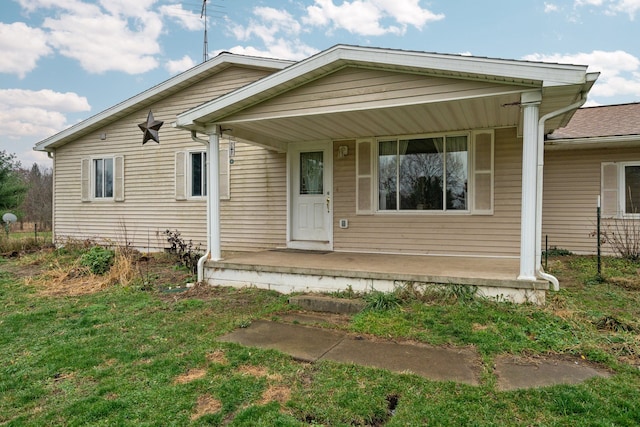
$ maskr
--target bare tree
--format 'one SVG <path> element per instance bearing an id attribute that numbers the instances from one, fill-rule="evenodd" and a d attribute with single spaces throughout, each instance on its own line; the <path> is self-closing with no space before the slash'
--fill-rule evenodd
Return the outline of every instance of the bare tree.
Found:
<path id="1" fill-rule="evenodd" d="M 51 225 L 52 215 L 53 179 L 52 170 L 49 168 L 41 168 L 38 164 L 34 163 L 30 170 L 23 169 L 21 172 L 24 180 L 27 184 L 29 188 L 20 209 L 23 214 L 23 221 L 32 222 L 41 230 L 50 229 Z"/>

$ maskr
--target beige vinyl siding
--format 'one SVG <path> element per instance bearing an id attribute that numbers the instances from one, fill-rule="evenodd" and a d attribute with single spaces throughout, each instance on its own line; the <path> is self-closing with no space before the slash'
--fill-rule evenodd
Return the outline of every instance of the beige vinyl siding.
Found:
<path id="1" fill-rule="evenodd" d="M 596 218 L 597 198 L 601 190 L 601 163 L 606 162 L 617 162 L 640 161 L 640 148 L 613 149 L 603 149 L 550 150 L 545 153 L 543 216 L 543 248 L 546 235 L 550 246 L 566 249 L 576 253 L 594 254 L 597 250 L 597 239 L 590 234 L 596 230 Z M 610 248 L 606 243 L 602 248 L 605 252 L 610 253 Z"/>
<path id="2" fill-rule="evenodd" d="M 227 202 L 223 200 L 221 204 L 222 228 L 222 249 L 240 251 L 279 247 L 285 247 L 286 240 L 286 154 L 273 152 L 254 146 L 237 143 L 234 162 L 230 167 L 230 175 L 231 199 Z"/>
<path id="3" fill-rule="evenodd" d="M 188 132 L 170 127 L 179 113 L 265 76 L 268 72 L 235 67 L 231 67 L 166 99 L 148 106 L 95 132 L 57 149 L 55 153 L 55 204 L 54 208 L 55 238 L 60 244 L 68 239 L 90 239 L 102 243 L 126 241 L 136 247 L 157 250 L 167 246 L 163 232 L 167 229 L 179 229 L 183 238 L 206 245 L 206 200 L 175 200 L 175 153 L 184 150 L 205 150 L 202 144 L 192 141 Z M 274 155 L 265 150 L 238 143 L 236 147 L 238 154 L 236 160 L 249 150 L 251 160 L 238 161 L 230 167 L 231 174 L 238 173 L 237 177 L 231 177 L 231 199 L 222 201 L 223 229 L 227 230 L 223 236 L 223 249 L 271 247 L 285 242 L 284 226 L 279 228 L 275 225 L 286 220 L 282 207 L 265 204 L 260 213 L 249 213 L 242 221 L 243 229 L 237 228 L 238 220 L 234 217 L 243 210 L 242 186 L 251 179 L 246 176 L 254 173 L 261 184 L 254 187 L 256 192 L 281 193 L 284 201 L 284 178 L 271 176 L 280 162 L 283 176 L 285 168 L 284 155 Z M 81 159 L 101 156 L 122 156 L 124 167 L 124 202 L 98 201 L 82 202 L 81 185 Z M 137 125 L 145 121 L 149 110 L 153 110 L 154 118 L 165 122 L 160 131 L 160 144 L 150 141 L 142 146 L 142 134 Z M 248 235 L 247 230 L 260 228 L 255 222 L 270 224 L 269 234 L 258 239 Z M 222 137 L 221 148 L 226 149 L 227 139 Z M 106 134 L 106 140 L 99 139 L 101 132 Z"/>
<path id="4" fill-rule="evenodd" d="M 229 121 L 272 118 L 286 116 L 299 116 L 339 111 L 362 110 L 386 106 L 403 105 L 427 102 L 440 102 L 468 97 L 475 97 L 522 91 L 523 87 L 501 84 L 446 78 L 381 70 L 377 70 L 349 67 L 338 71 L 254 106 L 224 119 Z"/>
<path id="5" fill-rule="evenodd" d="M 520 228 L 522 141 L 517 137 L 515 128 L 495 130 L 494 215 L 479 215 L 446 213 L 442 214 L 382 213 L 371 215 L 356 215 L 355 141 L 340 141 L 334 143 L 334 249 L 345 251 L 388 252 L 402 253 L 504 256 L 517 256 L 519 252 Z M 347 145 L 350 153 L 355 153 L 344 158 L 337 158 L 339 145 Z M 349 219 L 349 229 L 339 229 L 339 219 Z"/>

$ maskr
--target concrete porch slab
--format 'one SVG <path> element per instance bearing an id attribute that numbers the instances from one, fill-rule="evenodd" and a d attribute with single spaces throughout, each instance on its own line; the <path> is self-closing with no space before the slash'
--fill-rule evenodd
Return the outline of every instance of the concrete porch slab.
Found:
<path id="1" fill-rule="evenodd" d="M 274 290 L 282 293 L 303 292 L 332 292 L 349 289 L 358 292 L 367 292 L 373 290 L 392 291 L 398 286 L 408 283 L 429 283 L 445 285 L 464 285 L 477 287 L 479 295 L 517 303 L 528 302 L 544 305 L 546 290 L 550 289 L 547 281 L 516 280 L 519 273 L 519 263 L 517 259 L 480 257 L 410 255 L 367 253 L 270 250 L 268 251 L 225 254 L 225 260 L 205 262 L 204 280 L 213 285 L 241 287 L 248 286 Z"/>

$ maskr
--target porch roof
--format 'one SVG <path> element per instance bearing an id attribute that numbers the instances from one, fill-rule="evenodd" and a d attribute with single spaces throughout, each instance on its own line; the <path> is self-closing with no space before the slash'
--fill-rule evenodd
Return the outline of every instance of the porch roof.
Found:
<path id="1" fill-rule="evenodd" d="M 288 142 L 357 138 L 355 137 L 418 133 L 426 131 L 435 132 L 494 127 L 518 126 L 521 122 L 520 102 L 522 93 L 533 91 L 542 91 L 541 115 L 573 103 L 592 87 L 597 75 L 586 73 L 586 66 L 520 61 L 338 45 L 249 85 L 178 115 L 175 126 L 191 130 L 205 131 L 218 124 L 236 137 L 285 151 Z M 329 106 L 311 111 L 293 110 L 247 119 L 238 114 L 331 74 L 350 67 L 372 70 L 377 70 L 479 83 L 477 90 L 453 94 L 444 92 L 439 96 L 407 97 L 403 100 L 352 103 Z M 547 121 L 547 132 L 567 123 L 574 110 Z"/>

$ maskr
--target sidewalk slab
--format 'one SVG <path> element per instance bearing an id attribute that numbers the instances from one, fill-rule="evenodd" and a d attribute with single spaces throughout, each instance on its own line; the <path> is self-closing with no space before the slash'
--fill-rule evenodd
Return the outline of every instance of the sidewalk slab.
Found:
<path id="1" fill-rule="evenodd" d="M 460 349 L 438 348 L 420 344 L 401 344 L 383 341 L 373 341 L 351 337 L 346 337 L 341 342 L 321 358 L 344 363 L 351 363 L 389 370 L 393 372 L 404 373 L 412 373 L 435 381 L 454 381 L 477 386 L 480 372 L 480 359 L 476 351 L 466 348 Z"/>
<path id="2" fill-rule="evenodd" d="M 295 359 L 307 362 L 314 362 L 336 345 L 344 338 L 345 334 L 337 331 L 259 320 L 251 323 L 250 327 L 237 329 L 228 334 L 218 338 L 219 341 L 235 343 L 247 346 L 269 349 L 274 349 L 290 355 Z"/>
<path id="3" fill-rule="evenodd" d="M 612 375 L 607 371 L 589 366 L 577 358 L 572 360 L 538 359 L 524 359 L 511 356 L 496 357 L 494 372 L 497 378 L 497 390 L 506 391 L 527 388 L 542 387 L 563 384 L 577 384 L 594 377 L 608 377 Z"/>

